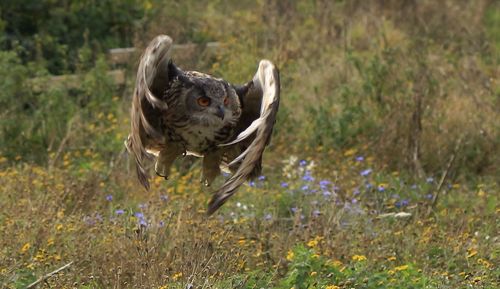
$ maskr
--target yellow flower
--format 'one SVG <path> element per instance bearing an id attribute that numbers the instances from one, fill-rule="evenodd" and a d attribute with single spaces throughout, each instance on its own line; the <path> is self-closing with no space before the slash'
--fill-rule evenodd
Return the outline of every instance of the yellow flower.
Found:
<path id="1" fill-rule="evenodd" d="M 407 270 L 409 266 L 407 265 L 404 265 L 396 267 L 393 269 L 396 271 L 402 271 Z"/>
<path id="2" fill-rule="evenodd" d="M 172 278 L 174 281 L 178 279 L 183 276 L 183 273 L 181 272 L 177 272 L 179 273 L 175 273 L 172 277 Z"/>
<path id="3" fill-rule="evenodd" d="M 344 152 L 344 156 L 347 157 L 354 155 L 357 151 L 356 149 L 350 149 Z"/>
<path id="4" fill-rule="evenodd" d="M 61 231 L 63 228 L 64 227 L 63 224 L 57 224 L 56 226 L 56 230 L 59 231 Z"/>
<path id="5" fill-rule="evenodd" d="M 362 255 L 354 255 L 353 257 L 352 255 L 352 260 L 357 261 L 363 261 L 367 260 L 366 256 Z"/>
<path id="6" fill-rule="evenodd" d="M 317 275 L 317 273 L 318 272 L 314 271 L 310 273 L 310 276 L 313 277 Z"/>
<path id="7" fill-rule="evenodd" d="M 291 251 L 288 251 L 286 258 L 288 261 L 292 261 L 294 258 L 294 252 L 290 250 Z"/>
<path id="8" fill-rule="evenodd" d="M 28 251 L 31 247 L 30 243 L 25 243 L 21 249 L 20 250 L 21 253 L 24 253 Z"/>
<path id="9" fill-rule="evenodd" d="M 476 255 L 477 255 L 478 251 L 477 253 L 477 250 L 471 249 L 469 249 L 469 254 L 468 252 L 467 258 L 470 258 Z"/>
<path id="10" fill-rule="evenodd" d="M 394 256 L 390 256 L 392 257 L 388 257 L 387 260 L 390 261 L 395 261 L 396 259 L 396 257 Z"/>
<path id="11" fill-rule="evenodd" d="M 340 289 L 341 287 L 334 285 L 329 285 L 324 288 L 326 289 Z"/>
<path id="12" fill-rule="evenodd" d="M 316 239 L 312 239 L 314 240 L 310 240 L 307 244 L 307 246 L 313 248 L 317 246 L 318 242 Z"/>

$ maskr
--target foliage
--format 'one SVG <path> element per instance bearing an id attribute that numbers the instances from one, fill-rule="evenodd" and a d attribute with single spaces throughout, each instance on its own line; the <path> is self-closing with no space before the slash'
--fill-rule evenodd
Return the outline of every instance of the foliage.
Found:
<path id="1" fill-rule="evenodd" d="M 0 104 L 4 109 L 0 114 L 0 251 L 0 288 L 23 288 L 46 273 L 73 261 L 73 265 L 39 285 L 54 288 L 347 288 L 498 288 L 498 171 L 500 140 L 498 63 L 500 6 L 494 1 L 268 1 L 49 1 L 3 1 L 0 5 Z M 129 67 L 112 67 L 105 54 L 107 49 L 135 45 L 140 50 L 155 34 L 170 34 L 177 43 L 198 43 L 199 49 L 174 51 L 174 61 L 183 68 L 205 71 L 239 84 L 250 80 L 261 57 L 271 59 L 281 70 L 282 97 L 275 135 L 264 156 L 264 175 L 244 186 L 214 217 L 207 218 L 204 211 L 212 189 L 199 185 L 200 164 L 186 157 L 178 161 L 170 179 L 154 178 L 151 191 L 142 191 L 123 145 L 129 126 L 130 99 L 139 52 L 131 56 Z M 111 76 L 119 68 L 128 75 L 125 85 L 117 88 Z M 204 43 L 219 42 L 215 55 L 203 50 Z M 54 85 L 54 74 L 72 74 L 60 85 Z M 418 146 L 421 172 L 412 158 Z"/>

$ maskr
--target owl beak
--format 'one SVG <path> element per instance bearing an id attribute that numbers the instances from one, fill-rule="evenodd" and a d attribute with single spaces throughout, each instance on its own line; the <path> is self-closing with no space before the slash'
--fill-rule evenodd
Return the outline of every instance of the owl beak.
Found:
<path id="1" fill-rule="evenodd" d="M 225 112 L 224 107 L 220 106 L 218 106 L 215 114 L 217 116 L 223 120 L 224 118 Z"/>

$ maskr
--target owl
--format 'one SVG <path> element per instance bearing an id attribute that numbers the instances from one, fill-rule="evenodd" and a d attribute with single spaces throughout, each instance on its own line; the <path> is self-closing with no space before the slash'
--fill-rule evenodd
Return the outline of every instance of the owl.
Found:
<path id="1" fill-rule="evenodd" d="M 144 188 L 149 189 L 149 175 L 145 165 L 150 159 L 155 161 L 154 169 L 157 175 L 168 178 L 171 165 L 177 158 L 187 155 L 192 155 L 202 158 L 202 182 L 209 187 L 223 169 L 233 173 L 214 194 L 208 206 L 208 214 L 212 214 L 231 197 L 244 182 L 260 175 L 263 152 L 270 140 L 279 105 L 280 93 L 280 82 L 278 69 L 268 60 L 261 60 L 256 73 L 251 81 L 242 85 L 234 85 L 222 79 L 194 71 L 184 71 L 175 65 L 171 59 L 172 39 L 165 35 L 160 35 L 150 42 L 141 57 L 138 69 L 131 110 L 131 131 L 125 143 L 126 147 L 135 159 L 137 176 Z"/>

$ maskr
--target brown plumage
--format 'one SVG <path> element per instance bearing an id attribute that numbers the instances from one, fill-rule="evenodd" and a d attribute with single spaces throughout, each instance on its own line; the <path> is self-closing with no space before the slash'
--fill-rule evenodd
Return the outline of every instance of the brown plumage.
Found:
<path id="1" fill-rule="evenodd" d="M 145 188 L 149 189 L 149 175 L 145 167 L 146 160 L 156 158 L 155 170 L 158 175 L 167 178 L 172 164 L 179 155 L 191 154 L 203 158 L 203 180 L 207 186 L 220 174 L 220 166 L 229 168 L 233 174 L 215 194 L 209 204 L 208 213 L 212 214 L 247 180 L 260 175 L 262 156 L 265 146 L 269 143 L 278 108 L 280 87 L 278 71 L 270 61 L 262 60 L 253 79 L 243 86 L 235 86 L 223 80 L 195 71 L 183 71 L 174 65 L 171 59 L 172 40 L 169 36 L 162 35 L 157 37 L 149 44 L 141 58 L 138 70 L 131 112 L 131 132 L 126 142 L 129 151 L 135 158 L 138 179 Z"/>

